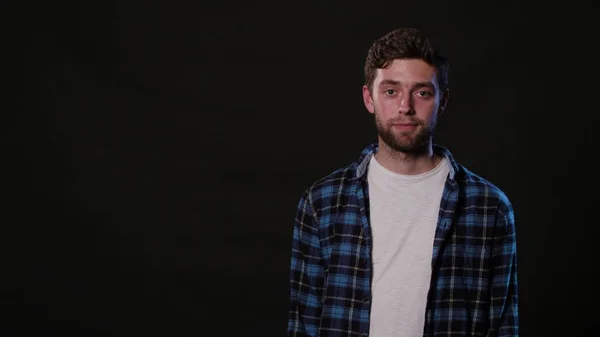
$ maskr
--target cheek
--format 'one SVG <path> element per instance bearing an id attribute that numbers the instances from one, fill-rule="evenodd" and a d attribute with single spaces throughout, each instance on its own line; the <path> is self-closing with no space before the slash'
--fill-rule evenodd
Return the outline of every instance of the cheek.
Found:
<path id="1" fill-rule="evenodd" d="M 376 107 L 383 115 L 392 114 L 399 109 L 399 106 L 396 100 L 386 99 L 382 100 L 378 100 Z"/>
<path id="2" fill-rule="evenodd" d="M 420 101 L 416 102 L 415 107 L 416 113 L 425 117 L 430 116 L 434 114 L 438 107 L 438 103 L 433 100 L 428 100 L 430 101 Z"/>

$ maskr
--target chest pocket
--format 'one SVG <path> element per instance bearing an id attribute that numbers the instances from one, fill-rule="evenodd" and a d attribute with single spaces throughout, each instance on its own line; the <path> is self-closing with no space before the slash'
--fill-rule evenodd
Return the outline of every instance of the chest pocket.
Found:
<path id="1" fill-rule="evenodd" d="M 330 261 L 330 268 L 356 268 L 360 270 L 366 269 L 367 261 L 366 259 L 368 246 L 364 228 L 360 223 L 346 224 L 342 222 L 337 222 L 329 228 L 328 235 L 329 233 Z M 340 272 L 345 273 L 341 269 Z"/>

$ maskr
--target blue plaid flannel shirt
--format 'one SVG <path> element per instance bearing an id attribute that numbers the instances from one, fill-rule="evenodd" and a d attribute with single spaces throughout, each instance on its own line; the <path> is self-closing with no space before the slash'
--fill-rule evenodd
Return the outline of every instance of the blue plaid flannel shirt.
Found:
<path id="1" fill-rule="evenodd" d="M 456 162 L 448 150 L 435 144 L 434 151 L 446 157 L 452 165 L 446 181 L 440 206 L 438 223 L 433 247 L 432 274 L 426 310 L 423 336 L 519 336 L 516 238 L 513 208 L 507 197 L 501 190 Z M 347 336 L 366 337 L 369 333 L 371 270 L 368 186 L 366 172 L 370 158 L 378 149 L 377 144 L 371 144 L 362 153 L 357 162 L 336 171 L 312 184 L 300 198 L 294 223 L 290 275 L 290 306 L 288 316 L 288 337 L 313 336 L 328 337 Z"/>

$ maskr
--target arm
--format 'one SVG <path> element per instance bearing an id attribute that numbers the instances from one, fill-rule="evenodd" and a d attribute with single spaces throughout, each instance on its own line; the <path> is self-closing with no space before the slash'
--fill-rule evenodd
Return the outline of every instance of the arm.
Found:
<path id="1" fill-rule="evenodd" d="M 517 269 L 517 252 L 514 214 L 512 206 L 507 200 L 498 206 L 498 210 L 494 242 L 492 261 L 492 271 L 490 319 L 490 327 L 489 336 L 510 337 L 517 337 L 519 333 L 518 292 Z"/>
<path id="2" fill-rule="evenodd" d="M 321 309 L 321 301 L 324 272 L 321 262 L 320 240 L 318 233 L 318 226 L 313 209 L 310 203 L 310 197 L 306 193 L 299 202 L 293 228 L 293 234 L 290 273 L 290 304 L 288 316 L 288 337 L 318 336 Z"/>

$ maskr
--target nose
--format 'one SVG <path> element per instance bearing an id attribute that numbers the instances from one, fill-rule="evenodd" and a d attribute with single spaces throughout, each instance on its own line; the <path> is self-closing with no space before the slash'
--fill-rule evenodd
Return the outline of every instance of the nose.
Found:
<path id="1" fill-rule="evenodd" d="M 403 95 L 400 99 L 400 101 L 398 109 L 400 113 L 407 113 L 411 111 L 411 105 L 410 96 L 408 95 Z"/>

